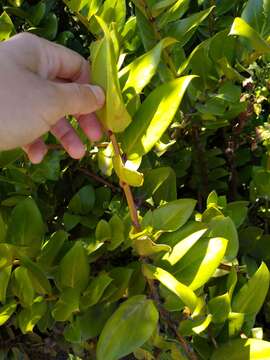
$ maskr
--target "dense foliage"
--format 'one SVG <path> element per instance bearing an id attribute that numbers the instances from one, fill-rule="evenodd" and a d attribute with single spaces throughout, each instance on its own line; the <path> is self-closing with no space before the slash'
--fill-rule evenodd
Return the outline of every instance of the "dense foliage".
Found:
<path id="1" fill-rule="evenodd" d="M 67 0 L 63 2 L 54 0 L 0 0 L 0 40 L 4 41 L 17 32 L 28 31 L 67 46 L 90 58 L 93 82 L 102 86 L 107 94 L 106 106 L 98 114 L 105 130 L 104 140 L 97 144 L 87 143 L 87 155 L 79 162 L 69 158 L 50 134 L 44 138 L 51 149 L 41 165 L 32 165 L 20 149 L 0 153 L 0 359 L 95 359 L 99 360 L 142 359 L 176 360 L 181 359 L 270 359 L 269 325 L 270 321 L 269 272 L 270 254 L 270 126 L 268 120 L 270 89 L 270 0 L 231 0 Z M 70 121 L 84 140 L 86 139 L 71 116 Z"/>

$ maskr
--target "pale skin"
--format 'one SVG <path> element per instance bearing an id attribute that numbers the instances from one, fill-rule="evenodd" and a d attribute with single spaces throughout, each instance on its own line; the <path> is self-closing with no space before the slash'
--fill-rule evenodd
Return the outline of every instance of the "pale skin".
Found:
<path id="1" fill-rule="evenodd" d="M 90 85 L 89 63 L 76 52 L 28 33 L 23 33 L 13 37 L 7 41 L 0 43 L 0 151 L 12 149 L 18 147 L 22 147 L 32 163 L 40 163 L 46 154 L 48 149 L 41 136 L 48 132 L 53 134 L 72 158 L 79 159 L 85 155 L 84 145 L 70 124 L 66 119 L 66 115 L 74 115 L 83 131 L 91 141 L 98 141 L 102 135 L 102 130 L 94 112 L 104 105 L 105 98 L 102 89 L 96 86 Z"/>

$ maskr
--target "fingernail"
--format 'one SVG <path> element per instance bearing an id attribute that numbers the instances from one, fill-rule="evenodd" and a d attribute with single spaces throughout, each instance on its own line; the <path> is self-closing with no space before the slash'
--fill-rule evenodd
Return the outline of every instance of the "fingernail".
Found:
<path id="1" fill-rule="evenodd" d="M 87 85 L 91 90 L 94 95 L 95 95 L 98 106 L 102 107 L 103 106 L 105 101 L 105 97 L 104 92 L 101 87 L 94 85 Z"/>

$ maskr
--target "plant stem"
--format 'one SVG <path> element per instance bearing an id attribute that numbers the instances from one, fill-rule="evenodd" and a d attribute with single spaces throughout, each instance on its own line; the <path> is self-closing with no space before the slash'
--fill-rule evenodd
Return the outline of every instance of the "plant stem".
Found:
<path id="1" fill-rule="evenodd" d="M 108 187 L 114 192 L 119 192 L 120 190 L 120 188 L 115 186 L 106 180 L 99 176 L 93 173 L 87 169 L 83 168 L 78 168 L 79 171 L 83 173 L 89 177 L 102 184 L 107 186 Z"/>
<path id="2" fill-rule="evenodd" d="M 162 40 L 162 37 L 158 28 L 157 27 L 155 17 L 153 16 L 152 15 L 151 11 L 148 6 L 145 0 L 143 0 L 141 1 L 143 8 L 144 6 L 145 14 L 146 14 L 150 24 L 151 24 L 153 31 L 157 40 L 160 41 Z M 171 58 L 167 49 L 163 49 L 163 54 L 164 60 L 167 66 L 171 71 L 174 77 L 176 78 L 178 77 L 176 69 L 174 64 Z"/>
<path id="3" fill-rule="evenodd" d="M 161 316 L 168 326 L 173 332 L 182 346 L 187 355 L 190 360 L 198 360 L 196 355 L 191 349 L 185 339 L 180 335 L 178 331 L 177 326 L 171 318 L 169 312 L 165 310 L 161 303 L 159 295 L 158 290 L 153 280 L 147 279 L 147 281 L 149 288 L 151 292 L 151 295 L 157 306 L 160 314 Z"/>
<path id="4" fill-rule="evenodd" d="M 187 355 L 190 360 L 197 360 L 197 356 L 190 348 L 188 344 L 184 338 L 179 333 L 176 324 L 171 320 L 169 312 L 165 310 L 160 299 L 158 291 L 154 281 L 146 278 L 150 291 L 151 295 L 157 306 L 160 314 L 162 318 L 173 332 L 182 346 Z M 137 210 L 134 201 L 133 195 L 130 186 L 124 182 L 120 180 L 120 185 L 124 191 L 125 195 L 127 201 L 131 219 L 136 232 L 141 232 L 141 227 L 139 222 Z M 113 146 L 115 156 L 119 157 L 122 163 L 122 158 L 119 145 L 116 138 L 114 133 L 108 129 L 108 134 Z M 140 260 L 143 262 L 148 262 L 145 258 L 141 257 Z"/>
<path id="5" fill-rule="evenodd" d="M 125 194 L 129 209 L 130 215 L 133 225 L 136 230 L 136 232 L 140 232 L 141 229 L 138 216 L 137 209 L 135 205 L 134 199 L 129 185 L 125 182 L 121 181 L 121 178 L 119 183 L 123 190 Z M 114 133 L 113 132 L 109 130 L 108 134 L 112 143 L 115 155 L 115 156 L 119 158 L 122 163 L 122 158 L 120 150 L 119 145 L 116 138 Z"/>

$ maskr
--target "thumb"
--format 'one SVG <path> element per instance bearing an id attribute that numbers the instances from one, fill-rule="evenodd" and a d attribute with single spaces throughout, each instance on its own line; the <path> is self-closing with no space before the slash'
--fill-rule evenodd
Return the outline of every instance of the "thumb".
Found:
<path id="1" fill-rule="evenodd" d="M 67 114 L 88 114 L 94 112 L 99 109 L 103 107 L 105 100 L 105 96 L 103 90 L 98 86 L 86 84 L 70 83 L 54 83 L 55 90 L 56 99 L 55 97 L 56 105 L 57 117 L 61 117 Z"/>

